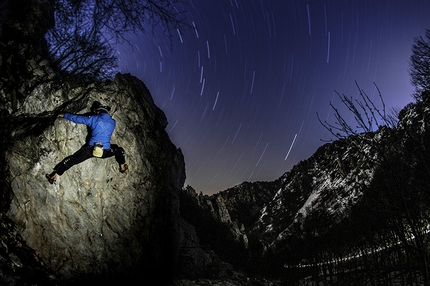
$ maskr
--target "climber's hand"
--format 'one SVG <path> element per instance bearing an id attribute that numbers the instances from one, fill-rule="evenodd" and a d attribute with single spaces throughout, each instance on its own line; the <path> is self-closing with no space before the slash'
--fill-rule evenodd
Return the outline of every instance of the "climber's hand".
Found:
<path id="1" fill-rule="evenodd" d="M 59 118 L 63 118 L 64 117 L 64 113 L 59 113 L 57 117 Z"/>

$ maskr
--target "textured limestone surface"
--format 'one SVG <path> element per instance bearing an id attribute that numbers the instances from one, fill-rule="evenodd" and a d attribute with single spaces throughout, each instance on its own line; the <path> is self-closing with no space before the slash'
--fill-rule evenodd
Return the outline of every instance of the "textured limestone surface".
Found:
<path id="1" fill-rule="evenodd" d="M 178 255 L 178 203 L 177 192 L 183 185 L 185 178 L 184 160 L 181 151 L 172 144 L 165 130 L 167 123 L 164 113 L 156 107 L 149 92 L 143 83 L 133 76 L 118 74 L 113 81 L 97 83 L 79 80 L 63 82 L 58 80 L 41 84 L 28 96 L 15 116 L 21 127 L 14 130 L 14 144 L 7 153 L 7 160 L 10 168 L 13 197 L 7 216 L 15 222 L 25 242 L 34 250 L 45 264 L 66 280 L 78 276 L 107 277 L 126 274 L 141 275 L 148 274 L 159 269 L 173 269 Z M 112 107 L 111 114 L 117 123 L 111 142 L 124 147 L 129 171 L 120 174 L 118 165 L 113 157 L 105 159 L 92 158 L 67 170 L 52 186 L 45 177 L 59 161 L 77 151 L 86 141 L 89 131 L 86 126 L 56 117 L 58 113 L 66 111 L 81 114 L 89 112 L 93 101 L 100 101 Z"/>

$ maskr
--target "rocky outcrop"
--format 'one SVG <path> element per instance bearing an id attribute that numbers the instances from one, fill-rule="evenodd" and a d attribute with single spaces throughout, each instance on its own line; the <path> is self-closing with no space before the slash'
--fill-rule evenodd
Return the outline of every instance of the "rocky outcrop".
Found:
<path id="1" fill-rule="evenodd" d="M 0 7 L 0 72 L 0 115 L 2 122 L 0 130 L 0 235 L 0 284 L 15 285 L 33 284 L 54 285 L 67 283 L 120 282 L 155 280 L 159 286 L 169 282 L 173 276 L 184 278 L 210 276 L 216 276 L 226 265 L 209 249 L 201 248 L 194 228 L 180 217 L 178 195 L 185 179 L 185 168 L 182 153 L 171 142 L 165 130 L 167 120 L 164 114 L 154 103 L 149 91 L 139 79 L 130 75 L 119 74 L 111 81 L 100 82 L 89 77 L 63 77 L 51 67 L 43 35 L 53 24 L 52 1 L 18 1 L 4 1 Z M 88 131 L 86 127 L 56 117 L 60 112 L 87 113 L 95 100 L 105 103 L 112 107 L 111 114 L 118 124 L 111 140 L 125 149 L 129 169 L 126 174 L 119 173 L 119 167 L 113 158 L 103 159 L 92 158 L 70 169 L 52 185 L 44 178 L 59 161 L 77 151 L 86 142 Z"/>
<path id="2" fill-rule="evenodd" d="M 63 279 L 74 279 L 78 277 L 114 277 L 134 272 L 140 275 L 149 275 L 156 270 L 173 271 L 178 256 L 179 204 L 177 193 L 186 178 L 182 153 L 170 141 L 164 129 L 167 123 L 165 116 L 154 104 L 148 90 L 141 81 L 129 75 L 118 74 L 113 82 L 93 83 L 55 81 L 40 85 L 28 96 L 19 110 L 13 115 L 22 124 L 14 130 L 14 144 L 7 153 L 7 159 L 10 169 L 13 198 L 7 215 L 16 223 L 23 238 L 30 248 L 35 250 L 42 261 Z M 114 159 L 90 159 L 70 169 L 52 185 L 44 178 L 60 160 L 78 150 L 85 142 L 88 131 L 85 125 L 78 125 L 64 119 L 55 119 L 58 112 L 65 110 L 76 113 L 86 113 L 94 101 L 104 102 L 112 107 L 111 114 L 118 124 L 111 140 L 125 149 L 129 171 L 123 175 L 119 171 L 119 167 Z"/>
<path id="3" fill-rule="evenodd" d="M 247 267 L 251 259 L 250 255 L 251 251 L 255 246 L 255 242 L 249 239 L 249 234 L 252 226 L 258 218 L 260 210 L 273 198 L 280 185 L 279 181 L 273 182 L 257 182 L 253 183 L 245 182 L 232 188 L 210 196 L 197 193 L 190 185 L 183 188 L 180 194 L 180 209 L 181 215 L 184 219 L 195 227 L 196 234 L 199 238 L 199 243 L 208 249 L 215 252 L 221 259 L 237 267 Z M 223 271 L 211 271 L 218 274 L 218 276 L 211 276 L 217 279 Z M 204 278 L 211 277 L 209 271 Z M 214 267 L 214 264 L 206 263 L 206 265 Z"/>
<path id="4" fill-rule="evenodd" d="M 256 182 L 252 183 L 246 182 L 243 183 L 221 192 L 210 196 L 197 193 L 191 186 L 187 186 L 182 189 L 181 195 L 182 211 L 183 216 L 189 220 L 194 221 L 193 216 L 194 211 L 188 211 L 188 209 L 198 208 L 209 214 L 215 221 L 227 225 L 234 240 L 240 243 L 244 248 L 248 248 L 247 228 L 253 225 L 260 211 L 273 197 L 280 186 L 280 181 L 272 182 Z M 200 226 L 200 223 L 195 223 L 196 226 Z"/>

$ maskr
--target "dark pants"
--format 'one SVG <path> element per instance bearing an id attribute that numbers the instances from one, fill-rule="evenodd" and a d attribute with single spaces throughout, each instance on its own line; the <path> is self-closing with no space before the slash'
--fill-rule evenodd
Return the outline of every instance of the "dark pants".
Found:
<path id="1" fill-rule="evenodd" d="M 95 158 L 92 153 L 93 153 L 93 146 L 85 145 L 72 155 L 64 159 L 58 164 L 54 168 L 57 174 L 61 175 L 67 170 L 73 166 L 93 157 Z M 116 161 L 120 164 L 125 164 L 125 153 L 123 148 L 115 144 L 111 144 L 111 148 L 103 150 L 103 154 L 101 158 L 106 158 L 110 157 L 115 156 Z"/>

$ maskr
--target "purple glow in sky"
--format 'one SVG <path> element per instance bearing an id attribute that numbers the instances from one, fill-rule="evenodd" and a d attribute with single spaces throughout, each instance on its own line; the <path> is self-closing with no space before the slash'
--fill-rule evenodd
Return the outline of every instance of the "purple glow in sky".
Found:
<path id="1" fill-rule="evenodd" d="M 413 101 L 408 66 L 414 36 L 424 36 L 426 29 L 430 28 L 430 2 L 425 0 L 347 0 L 343 1 L 297 0 L 184 0 L 186 5 L 177 8 L 186 11 L 187 20 L 192 28 L 182 33 L 175 31 L 172 41 L 160 31 L 130 36 L 132 47 L 125 45 L 118 48 L 121 72 L 134 74 L 147 85 L 157 105 L 166 113 L 169 123 L 166 129 L 173 143 L 184 152 L 186 166 L 186 184 L 207 194 L 221 191 L 245 181 L 270 181 L 278 178 L 300 161 L 310 157 L 331 135 L 318 121 L 316 113 L 323 119 L 334 123 L 334 117 L 329 105 L 330 100 L 340 107 L 340 102 L 334 95 L 334 90 L 352 97 L 358 96 L 355 80 L 372 98 L 376 93 L 373 82 L 380 88 L 388 110 L 393 107 L 402 107 Z"/>

